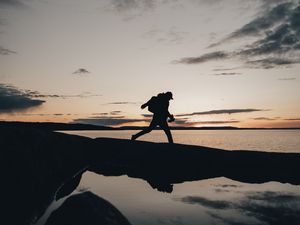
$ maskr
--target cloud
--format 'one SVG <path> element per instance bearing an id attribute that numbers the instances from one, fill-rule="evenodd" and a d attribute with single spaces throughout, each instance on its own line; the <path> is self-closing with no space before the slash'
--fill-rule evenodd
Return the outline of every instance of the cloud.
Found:
<path id="1" fill-rule="evenodd" d="M 232 33 L 224 39 L 212 45 L 208 46 L 210 48 L 225 44 L 229 41 L 246 38 L 253 35 L 256 39 L 254 42 L 244 45 L 240 48 L 225 52 L 220 50 L 211 52 L 195 57 L 189 57 L 178 60 L 175 62 L 186 64 L 196 64 L 203 63 L 220 59 L 230 59 L 228 58 L 238 59 L 248 68 L 256 68 L 269 69 L 277 67 L 285 67 L 300 63 L 300 3 L 291 1 L 277 4 L 273 6 L 268 10 L 264 11 L 264 13 Z M 222 53 L 219 58 L 217 53 Z"/>
<path id="2" fill-rule="evenodd" d="M 0 84 L 0 113 L 6 113 L 24 111 L 33 108 L 37 107 L 43 104 L 45 101 L 37 99 L 33 99 L 27 96 L 27 94 L 17 88 L 16 87 L 4 84 Z"/>
<path id="3" fill-rule="evenodd" d="M 90 124 L 102 126 L 115 126 L 124 124 L 128 123 L 139 122 L 145 122 L 145 119 L 138 119 L 126 118 L 123 116 L 101 116 L 99 117 L 95 117 L 79 119 L 76 119 L 72 122 L 79 123 Z"/>
<path id="4" fill-rule="evenodd" d="M 123 111 L 115 110 L 113 111 L 112 112 L 111 110 L 110 115 L 117 115 L 121 113 Z"/>
<path id="5" fill-rule="evenodd" d="M 17 54 L 17 52 L 11 50 L 3 47 L 1 45 L 0 47 L 0 55 L 4 55 L 7 56 L 5 55 Z"/>
<path id="6" fill-rule="evenodd" d="M 235 39 L 243 37 L 246 37 L 250 35 L 254 35 L 263 34 L 264 31 L 275 26 L 275 25 L 279 24 L 290 16 L 291 10 L 293 5 L 289 2 L 285 3 L 283 3 L 276 6 L 267 11 L 262 15 L 248 23 L 228 36 L 225 40 L 221 41 L 221 43 L 227 40 Z"/>
<path id="7" fill-rule="evenodd" d="M 125 101 L 122 101 L 118 102 L 110 102 L 106 104 L 113 105 L 121 105 L 134 104 L 138 104 L 135 102 L 129 102 Z"/>
<path id="8" fill-rule="evenodd" d="M 151 114 L 142 114 L 143 117 L 148 118 L 152 118 L 153 115 Z"/>
<path id="9" fill-rule="evenodd" d="M 145 39 L 149 39 L 153 40 L 158 43 L 171 44 L 181 44 L 185 38 L 189 33 L 184 31 L 180 31 L 176 26 L 172 26 L 166 31 L 160 29 L 154 28 L 151 29 L 143 34 L 141 37 Z"/>
<path id="10" fill-rule="evenodd" d="M 25 5 L 21 2 L 23 1 L 18 0 L 0 0 L 0 6 L 23 6 Z"/>
<path id="11" fill-rule="evenodd" d="M 188 196 L 181 198 L 174 198 L 174 200 L 189 204 L 197 204 L 208 209 L 211 209 L 215 211 L 206 211 L 210 216 L 230 225 L 245 224 L 245 219 L 255 218 L 259 222 L 256 224 L 285 224 L 288 220 L 290 225 L 295 225 L 299 224 L 300 218 L 300 208 L 299 206 L 300 196 L 296 194 L 287 192 L 275 192 L 271 191 L 255 192 L 248 191 L 244 193 L 243 197 L 237 201 L 217 200 L 213 200 L 199 196 Z M 244 216 L 232 216 L 233 214 L 228 215 L 220 212 L 227 209 L 234 210 Z M 244 220 L 240 219 L 244 217 Z"/>
<path id="12" fill-rule="evenodd" d="M 190 122 L 186 122 L 185 125 L 190 127 L 192 126 L 207 125 L 213 125 L 228 124 L 239 123 L 242 121 L 235 120 L 231 120 L 229 121 L 204 121 Z"/>
<path id="13" fill-rule="evenodd" d="M 227 124 L 238 123 L 241 121 L 235 120 L 218 121 L 200 121 L 192 122 L 187 119 L 183 119 L 179 118 L 181 119 L 177 119 L 173 122 L 178 125 L 183 125 L 187 127 L 190 127 L 202 125 L 210 125 Z"/>
<path id="14" fill-rule="evenodd" d="M 283 81 L 287 81 L 296 80 L 296 78 L 295 77 L 292 77 L 288 78 L 278 78 L 278 80 Z"/>
<path id="15" fill-rule="evenodd" d="M 272 121 L 270 120 L 275 120 L 278 118 L 274 118 L 262 117 L 256 117 L 251 119 L 256 120 L 265 120 Z"/>
<path id="16" fill-rule="evenodd" d="M 194 204 L 198 204 L 208 208 L 217 209 L 227 209 L 232 208 L 232 206 L 230 202 L 226 201 L 214 200 L 210 200 L 210 199 L 198 196 L 187 196 L 180 199 L 176 199 L 174 200 L 179 200 L 183 202 L 183 203 Z"/>
<path id="17" fill-rule="evenodd" d="M 84 74 L 88 74 L 91 72 L 89 71 L 88 70 L 83 68 L 80 68 L 78 69 L 72 73 L 74 74 L 83 75 Z"/>
<path id="18" fill-rule="evenodd" d="M 288 118 L 284 120 L 293 121 L 300 121 L 300 118 Z"/>
<path id="19" fill-rule="evenodd" d="M 72 115 L 70 114 L 55 113 L 51 114 L 37 113 L 28 113 L 24 114 L 17 114 L 20 116 L 48 116 L 46 117 L 53 116 L 57 116 Z"/>
<path id="20" fill-rule="evenodd" d="M 298 63 L 298 62 L 293 60 L 280 58 L 274 58 L 270 57 L 272 58 L 267 58 L 263 59 L 248 61 L 247 60 L 246 65 L 248 65 L 248 67 L 254 68 L 258 68 L 269 69 L 274 68 L 280 66 L 287 66 Z"/>
<path id="21" fill-rule="evenodd" d="M 198 57 L 189 57 L 183 58 L 177 61 L 174 61 L 174 63 L 192 64 L 195 64 L 202 63 L 215 60 L 219 60 L 228 58 L 230 55 L 229 53 L 222 51 L 218 51 L 214 52 L 208 53 Z"/>
<path id="22" fill-rule="evenodd" d="M 249 108 L 245 109 L 227 109 L 213 110 L 200 112 L 196 112 L 184 114 L 181 114 L 175 115 L 180 117 L 182 116 L 186 116 L 203 115 L 221 114 L 231 114 L 242 113 L 246 113 L 262 111 L 267 111 L 263 109 L 258 109 Z"/>
<path id="23" fill-rule="evenodd" d="M 247 66 L 253 68 L 258 68 L 269 69 L 281 66 L 287 66 L 298 63 L 298 61 L 292 60 L 291 59 L 275 58 L 271 57 L 271 58 L 260 59 L 258 60 L 254 60 L 246 62 Z"/>
<path id="24" fill-rule="evenodd" d="M 228 188 L 237 188 L 242 187 L 242 185 L 228 184 L 220 184 L 216 185 L 213 185 L 217 187 Z"/>
<path id="25" fill-rule="evenodd" d="M 138 7 L 138 3 L 134 0 L 113 0 L 111 1 L 114 8 L 119 11 L 124 11 L 125 9 L 125 11 L 133 8 L 137 8 Z"/>
<path id="26" fill-rule="evenodd" d="M 80 94 L 69 95 L 53 94 L 43 94 L 37 91 L 27 90 L 24 91 L 28 97 L 37 98 L 81 98 L 96 97 L 101 96 L 103 95 L 96 94 L 92 94 L 89 92 L 84 92 Z"/>
<path id="27" fill-rule="evenodd" d="M 240 75 L 243 73 L 233 72 L 224 72 L 220 73 L 212 74 L 215 76 L 233 76 Z"/>
<path id="28" fill-rule="evenodd" d="M 246 195 L 246 199 L 240 202 L 241 203 L 235 207 L 244 214 L 252 216 L 259 220 L 268 224 L 281 224 L 289 220 L 289 225 L 295 225 L 299 223 L 300 219 L 300 211 L 299 206 L 300 196 L 292 193 L 266 191 L 264 192 L 250 192 Z"/>
<path id="29" fill-rule="evenodd" d="M 229 71 L 234 70 L 239 68 L 216 68 L 214 69 L 212 70 L 214 71 L 218 71 L 216 72 L 221 71 Z"/>
<path id="30" fill-rule="evenodd" d="M 155 1 L 153 0 L 111 0 L 111 5 L 113 8 L 114 9 L 120 12 L 124 12 L 135 10 L 144 10 L 142 11 L 148 10 L 154 8 L 155 4 Z"/>
<path id="31" fill-rule="evenodd" d="M 122 111 L 116 110 L 114 111 L 107 112 L 97 113 L 92 113 L 92 115 L 102 116 L 106 116 L 111 115 L 111 116 L 120 115 Z"/>

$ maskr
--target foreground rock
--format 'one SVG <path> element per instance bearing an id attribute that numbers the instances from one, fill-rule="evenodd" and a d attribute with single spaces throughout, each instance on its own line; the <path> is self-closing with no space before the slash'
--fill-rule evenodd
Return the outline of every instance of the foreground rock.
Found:
<path id="1" fill-rule="evenodd" d="M 74 195 L 68 198 L 58 209 L 53 212 L 47 221 L 45 225 L 65 225 L 69 224 L 76 225 L 130 225 L 129 221 L 109 202 L 101 198 L 90 192 L 85 192 L 83 193 Z"/>
<path id="2" fill-rule="evenodd" d="M 94 139 L 42 130 L 27 128 L 17 128 L 0 126 L 0 133 L 2 177 L 3 182 L 1 186 L 4 197 L 2 204 L 6 207 L 3 221 L 10 221 L 10 224 L 32 224 L 41 216 L 52 201 L 66 196 L 72 192 L 80 182 L 81 174 L 88 170 L 104 175 L 127 175 L 145 180 L 154 188 L 160 191 L 171 192 L 174 184 L 186 181 L 198 180 L 223 176 L 234 180 L 251 183 L 259 183 L 273 181 L 295 184 L 300 184 L 300 177 L 297 173 L 300 162 L 300 154 L 294 153 L 273 153 L 246 151 L 227 151 L 197 146 L 174 144 L 175 145 L 136 141 L 98 138 Z"/>

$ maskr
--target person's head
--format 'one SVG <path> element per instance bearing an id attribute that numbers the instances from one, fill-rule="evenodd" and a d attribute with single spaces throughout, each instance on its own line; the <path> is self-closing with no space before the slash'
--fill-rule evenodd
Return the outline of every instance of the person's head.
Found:
<path id="1" fill-rule="evenodd" d="M 168 100 L 169 100 L 173 99 L 173 95 L 172 92 L 166 92 L 165 95 Z"/>

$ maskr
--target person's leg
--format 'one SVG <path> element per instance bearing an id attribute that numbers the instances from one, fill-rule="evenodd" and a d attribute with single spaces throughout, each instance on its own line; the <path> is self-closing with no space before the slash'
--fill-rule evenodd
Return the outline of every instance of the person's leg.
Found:
<path id="1" fill-rule="evenodd" d="M 132 135 L 132 136 L 131 140 L 135 140 L 139 137 L 152 131 L 152 129 L 150 126 L 141 131 L 136 134 Z"/>
<path id="2" fill-rule="evenodd" d="M 132 135 L 131 140 L 135 140 L 139 137 L 152 131 L 156 126 L 155 120 L 153 118 L 149 126 L 150 127 L 148 127 L 141 131 L 136 134 Z"/>
<path id="3" fill-rule="evenodd" d="M 168 139 L 168 141 L 169 143 L 173 143 L 173 140 L 171 132 L 169 127 L 167 121 L 163 121 L 162 123 L 161 121 L 160 127 L 162 128 L 166 135 Z"/>

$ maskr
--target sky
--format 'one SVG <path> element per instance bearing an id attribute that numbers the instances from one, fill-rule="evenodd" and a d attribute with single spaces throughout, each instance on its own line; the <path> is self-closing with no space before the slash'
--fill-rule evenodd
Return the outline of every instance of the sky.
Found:
<path id="1" fill-rule="evenodd" d="M 141 110 L 140 105 L 159 93 L 172 91 L 174 99 L 170 103 L 169 111 L 175 115 L 176 121 L 169 125 L 180 126 L 290 127 L 300 127 L 300 1 L 262 0 L 98 0 L 0 0 L 0 120 L 11 121 L 39 121 L 85 123 L 110 126 L 147 125 L 151 117 L 147 109 Z"/>

